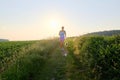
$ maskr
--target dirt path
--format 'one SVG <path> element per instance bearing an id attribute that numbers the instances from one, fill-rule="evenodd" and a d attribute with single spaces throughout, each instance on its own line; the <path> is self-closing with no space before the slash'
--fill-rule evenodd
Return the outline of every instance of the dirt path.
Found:
<path id="1" fill-rule="evenodd" d="M 65 70 L 66 66 L 66 57 L 64 56 L 63 55 L 60 49 L 61 48 L 56 47 L 58 48 L 56 48 L 51 52 L 50 53 L 46 62 L 43 69 L 40 71 L 39 71 L 34 80 L 66 80 L 66 68 Z"/>

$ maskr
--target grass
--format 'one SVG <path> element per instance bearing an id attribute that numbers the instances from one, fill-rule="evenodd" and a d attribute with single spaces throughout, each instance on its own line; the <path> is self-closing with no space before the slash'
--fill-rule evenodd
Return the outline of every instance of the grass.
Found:
<path id="1" fill-rule="evenodd" d="M 65 58 L 65 56 L 63 56 L 63 52 L 59 46 L 59 41 L 55 39 L 53 40 L 46 40 L 38 41 L 33 44 L 27 48 L 24 48 L 17 59 L 12 63 L 10 67 L 9 67 L 4 71 L 0 74 L 1 80 L 103 80 L 105 78 L 104 80 L 114 80 L 118 80 L 119 78 L 118 73 L 119 75 L 119 68 L 118 70 L 119 64 L 119 53 L 120 47 L 119 49 L 120 43 L 120 37 L 116 37 L 114 36 L 110 37 L 92 36 L 82 36 L 84 37 L 67 38 L 65 42 L 68 44 L 65 46 L 65 50 L 67 50 L 68 54 Z M 109 67 L 111 68 L 110 70 L 106 70 L 106 73 L 103 74 L 107 75 L 108 73 L 108 76 L 106 77 L 98 74 L 100 74 L 99 71 L 101 68 L 104 70 Z M 116 75 L 112 75 L 112 78 L 110 79 L 111 75 L 110 77 L 111 74 L 117 74 Z M 106 63 L 105 60 L 112 63 Z M 113 71 L 112 70 L 114 71 L 111 73 L 109 73 L 109 71 Z M 107 59 L 103 57 L 107 56 Z M 108 66 L 104 67 L 106 66 L 104 65 L 110 65 Z M 113 70 L 113 66 L 114 66 L 114 70 Z M 118 59 L 117 61 L 115 60 Z M 103 61 L 104 63 L 101 62 Z M 102 63 L 103 65 L 100 64 Z M 103 72 L 105 71 L 100 71 Z M 96 65 L 97 63 L 97 67 Z M 116 68 L 116 72 L 115 70 Z"/>

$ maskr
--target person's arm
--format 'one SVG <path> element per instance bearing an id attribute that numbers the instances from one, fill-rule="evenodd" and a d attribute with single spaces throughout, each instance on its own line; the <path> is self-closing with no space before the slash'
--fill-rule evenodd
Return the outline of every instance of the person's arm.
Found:
<path id="1" fill-rule="evenodd" d="M 66 38 L 66 31 L 64 31 L 65 35 Z"/>

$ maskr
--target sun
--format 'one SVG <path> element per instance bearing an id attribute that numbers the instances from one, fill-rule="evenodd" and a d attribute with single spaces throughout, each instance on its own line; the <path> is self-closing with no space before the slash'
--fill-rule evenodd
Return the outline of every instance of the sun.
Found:
<path id="1" fill-rule="evenodd" d="M 54 28 L 58 27 L 58 22 L 55 20 L 53 20 L 49 23 L 52 25 L 50 26 Z"/>

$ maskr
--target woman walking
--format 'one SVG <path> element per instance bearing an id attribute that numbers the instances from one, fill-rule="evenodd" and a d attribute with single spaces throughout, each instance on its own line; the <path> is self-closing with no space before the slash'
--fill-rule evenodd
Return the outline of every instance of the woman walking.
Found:
<path id="1" fill-rule="evenodd" d="M 66 31 L 64 30 L 64 26 L 62 26 L 62 28 L 59 33 L 60 39 L 60 47 L 63 48 L 64 46 L 64 41 L 66 37 Z"/>

